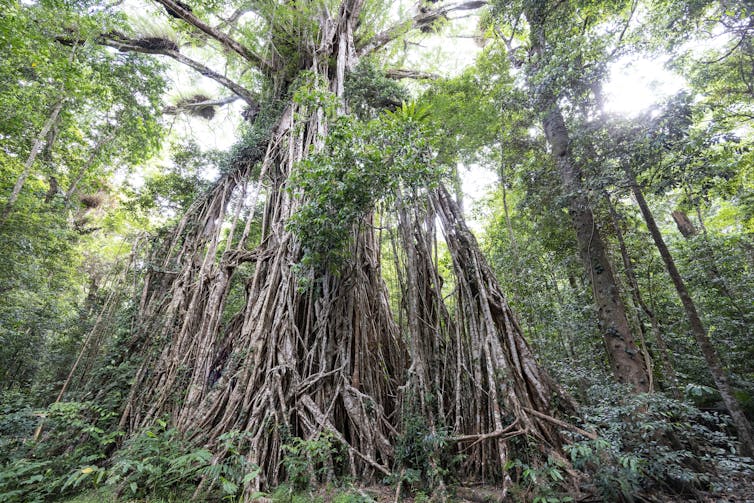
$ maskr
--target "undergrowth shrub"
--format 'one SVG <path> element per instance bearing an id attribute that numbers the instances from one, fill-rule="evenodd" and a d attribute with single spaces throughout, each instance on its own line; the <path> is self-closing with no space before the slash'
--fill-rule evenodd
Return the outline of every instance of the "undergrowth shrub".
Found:
<path id="1" fill-rule="evenodd" d="M 716 493 L 726 492 L 731 484 L 754 476 L 753 460 L 736 455 L 737 445 L 728 432 L 731 431 L 729 417 L 720 414 L 701 411 L 690 404 L 670 398 L 660 393 L 638 394 L 629 393 L 619 385 L 602 385 L 594 385 L 588 390 L 587 403 L 582 409 L 587 428 L 597 430 L 600 439 L 578 442 L 566 447 L 574 466 L 590 474 L 589 487 L 606 501 L 630 500 L 641 490 L 661 491 L 692 496 L 700 491 Z"/>
<path id="2" fill-rule="evenodd" d="M 28 503 L 45 501 L 88 490 L 107 488 L 118 497 L 156 499 L 185 502 L 203 479 L 202 497 L 214 500 L 229 499 L 234 500 L 239 497 L 244 485 L 258 475 L 259 471 L 242 453 L 246 439 L 243 433 L 233 431 L 222 435 L 217 450 L 224 455 L 219 456 L 205 448 L 194 447 L 164 421 L 158 421 L 154 426 L 127 440 L 121 449 L 111 454 L 123 433 L 114 428 L 117 414 L 90 402 L 63 402 L 55 404 L 39 413 L 26 406 L 27 400 L 14 394 L 5 393 L 0 405 L 0 503 Z M 38 442 L 32 439 L 42 416 L 44 429 Z"/>
<path id="3" fill-rule="evenodd" d="M 549 458 L 543 466 L 532 466 L 518 459 L 508 461 L 505 466 L 506 470 L 516 482 L 511 489 L 511 497 L 516 501 L 530 501 L 534 503 L 568 503 L 574 501 L 573 497 L 566 495 L 562 486 L 565 479 L 563 475 L 567 463 L 562 460 Z"/>
<path id="4" fill-rule="evenodd" d="M 240 445 L 244 440 L 244 434 L 233 431 L 222 435 L 220 449 L 227 454 L 217 458 L 209 449 L 194 447 L 184 439 L 178 430 L 169 427 L 166 421 L 159 420 L 154 426 L 131 438 L 113 458 L 111 467 L 107 471 L 106 484 L 117 486 L 116 493 L 128 497 L 151 498 L 162 498 L 172 501 L 183 501 L 189 498 L 204 478 L 206 484 L 202 487 L 203 497 L 210 499 L 234 499 L 239 496 L 245 484 L 258 475 L 259 471 L 240 452 Z"/>
<path id="5" fill-rule="evenodd" d="M 70 476 L 84 467 L 104 462 L 107 450 L 112 447 L 121 434 L 110 427 L 115 413 L 105 410 L 91 402 L 63 402 L 52 405 L 44 411 L 35 413 L 26 408 L 6 412 L 12 407 L 5 403 L 0 423 L 2 434 L 0 445 L 4 446 L 0 471 L 0 503 L 42 501 L 70 492 L 73 488 L 67 482 Z M 38 441 L 33 440 L 34 430 L 42 417 L 44 421 L 44 430 Z"/>
<path id="6" fill-rule="evenodd" d="M 336 466 L 342 459 L 342 449 L 332 433 L 324 432 L 309 440 L 298 437 L 291 437 L 287 439 L 282 448 L 284 454 L 283 461 L 289 488 L 295 491 L 300 491 L 309 488 L 318 482 L 334 480 Z"/>
<path id="7" fill-rule="evenodd" d="M 457 481 L 456 475 L 464 456 L 453 449 L 454 443 L 449 440 L 449 429 L 443 425 L 430 425 L 425 417 L 409 404 L 418 404 L 417 398 L 411 395 L 404 406 L 402 423 L 395 447 L 395 465 L 392 476 L 387 478 L 389 484 L 402 483 L 414 493 L 415 501 L 420 501 L 424 493 L 433 493 L 439 489 L 438 496 L 443 498 L 444 484 L 451 484 Z"/>
<path id="8" fill-rule="evenodd" d="M 22 449 L 24 441 L 32 436 L 38 420 L 30 404 L 30 400 L 27 395 L 16 390 L 4 391 L 0 396 L 0 466 L 4 466 L 12 460 L 14 453 Z"/>

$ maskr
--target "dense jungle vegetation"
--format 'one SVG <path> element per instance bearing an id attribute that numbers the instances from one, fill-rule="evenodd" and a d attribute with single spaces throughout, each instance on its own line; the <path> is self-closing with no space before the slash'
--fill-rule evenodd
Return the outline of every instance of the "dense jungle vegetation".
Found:
<path id="1" fill-rule="evenodd" d="M 0 502 L 229 501 L 487 501 L 576 502 L 754 501 L 754 4 L 749 0 L 318 0 L 0 0 Z"/>

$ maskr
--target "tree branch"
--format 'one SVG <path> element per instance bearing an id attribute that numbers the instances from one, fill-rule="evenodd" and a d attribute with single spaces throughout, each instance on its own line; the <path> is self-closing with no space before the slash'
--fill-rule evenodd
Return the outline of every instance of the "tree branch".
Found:
<path id="1" fill-rule="evenodd" d="M 138 39 L 131 39 L 119 32 L 110 32 L 97 38 L 98 43 L 112 47 L 125 52 L 137 52 L 141 53 L 167 56 L 193 69 L 202 75 L 216 81 L 231 91 L 250 105 L 258 105 L 255 97 L 244 87 L 202 64 L 180 53 L 176 44 L 150 44 Z M 65 43 L 65 39 L 58 38 L 58 42 Z"/>
<path id="2" fill-rule="evenodd" d="M 155 0 L 178 17 L 216 40 L 228 49 L 238 54 L 248 61 L 254 64 L 263 70 L 269 70 L 273 69 L 273 65 L 261 56 L 255 53 L 232 38 L 224 33 L 214 28 L 201 20 L 190 11 L 185 8 L 179 3 L 173 0 Z"/>
<path id="3" fill-rule="evenodd" d="M 541 419 L 545 420 L 554 424 L 573 431 L 583 436 L 592 440 L 599 438 L 597 434 L 583 429 L 571 424 L 565 422 L 551 416 L 545 414 L 536 410 L 526 407 L 521 407 L 526 411 L 531 414 Z"/>
<path id="4" fill-rule="evenodd" d="M 238 100 L 241 96 L 235 95 L 225 97 L 213 100 L 206 100 L 198 102 L 186 103 L 181 103 L 174 106 L 168 106 L 163 109 L 163 113 L 170 114 L 177 114 L 183 111 L 190 111 L 193 109 L 198 109 L 207 107 L 222 106 L 229 104 Z"/>
<path id="5" fill-rule="evenodd" d="M 389 69 L 384 73 L 388 78 L 396 80 L 405 79 L 431 80 L 435 80 L 440 78 L 440 76 L 436 74 L 407 69 Z"/>
<path id="6" fill-rule="evenodd" d="M 397 38 L 402 34 L 413 29 L 419 29 L 430 25 L 438 19 L 454 11 L 473 10 L 483 7 L 489 3 L 485 0 L 469 0 L 464 2 L 453 4 L 422 12 L 410 19 L 404 20 L 381 32 L 374 35 L 371 39 L 359 44 L 357 48 L 359 55 L 365 55 L 373 52 L 383 47 L 388 43 Z"/>
<path id="7" fill-rule="evenodd" d="M 221 30 L 227 27 L 232 28 L 228 32 L 228 37 L 233 32 L 235 28 L 235 24 L 238 20 L 242 16 L 247 13 L 254 11 L 250 8 L 246 7 L 247 8 L 239 8 L 234 11 L 227 19 L 221 18 L 221 22 L 214 28 L 217 30 Z"/>

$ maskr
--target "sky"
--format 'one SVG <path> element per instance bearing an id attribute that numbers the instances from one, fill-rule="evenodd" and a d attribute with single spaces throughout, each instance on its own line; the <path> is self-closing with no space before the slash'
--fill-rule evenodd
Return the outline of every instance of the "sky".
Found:
<path id="1" fill-rule="evenodd" d="M 683 89 L 686 85 L 685 79 L 664 68 L 666 61 L 660 58 L 641 57 L 627 57 L 620 59 L 611 65 L 607 84 L 605 85 L 606 95 L 605 108 L 607 112 L 615 113 L 627 116 L 635 116 L 659 102 Z"/>

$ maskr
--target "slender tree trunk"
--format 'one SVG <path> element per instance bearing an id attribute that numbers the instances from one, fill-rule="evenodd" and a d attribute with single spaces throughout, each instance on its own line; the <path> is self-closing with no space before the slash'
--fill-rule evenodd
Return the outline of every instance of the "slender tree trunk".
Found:
<path id="1" fill-rule="evenodd" d="M 706 267 L 705 268 L 712 287 L 716 289 L 743 321 L 749 324 L 754 322 L 744 309 L 739 304 L 736 297 L 729 286 L 727 281 L 718 268 L 716 264 L 716 253 L 709 239 L 708 233 L 704 224 L 700 207 L 697 202 L 695 208 L 700 227 L 702 231 L 701 239 L 702 238 L 704 251 L 707 255 Z M 674 210 L 672 216 L 678 229 L 686 240 L 692 240 L 698 233 L 697 229 L 687 215 L 682 210 Z"/>
<path id="2" fill-rule="evenodd" d="M 659 350 L 660 359 L 668 381 L 670 383 L 669 387 L 672 393 L 676 398 L 680 398 L 680 393 L 678 387 L 678 378 L 672 363 L 670 352 L 662 334 L 661 328 L 656 316 L 643 299 L 637 278 L 634 269 L 633 261 L 631 259 L 620 227 L 619 216 L 608 194 L 605 194 L 605 199 L 607 203 L 611 217 L 612 222 L 618 241 L 624 266 L 632 297 L 636 305 L 640 307 L 650 321 L 651 331 Z"/>
<path id="3" fill-rule="evenodd" d="M 24 165 L 24 169 L 17 179 L 5 206 L 0 215 L 0 225 L 4 225 L 14 206 L 27 179 L 31 172 L 34 162 L 44 146 L 45 140 L 52 127 L 56 122 L 64 104 L 64 99 L 60 97 L 55 104 L 48 118 L 34 141 L 29 155 Z"/>
<path id="4" fill-rule="evenodd" d="M 551 149 L 551 155 L 560 175 L 562 191 L 569 201 L 569 211 L 573 227 L 575 231 L 581 260 L 591 283 L 600 327 L 614 375 L 618 381 L 631 385 L 638 392 L 646 392 L 649 388 L 648 374 L 631 331 L 623 302 L 620 295 L 599 229 L 595 226 L 594 217 L 582 183 L 582 171 L 574 161 L 570 151 L 570 137 L 558 101 L 557 93 L 545 87 L 540 93 L 539 102 L 544 110 L 543 127 Z M 544 24 L 547 16 L 546 3 L 532 2 L 525 9 L 525 15 L 530 27 L 531 52 L 538 65 L 547 63 L 545 50 L 547 46 Z"/>
<path id="5" fill-rule="evenodd" d="M 507 230 L 510 243 L 515 259 L 514 266 L 514 273 L 516 273 L 517 265 L 519 257 L 517 241 L 514 234 L 511 221 L 507 199 L 507 188 L 508 182 L 504 163 L 501 163 L 499 175 L 500 177 L 500 184 L 502 191 L 502 200 Z"/>
<path id="6" fill-rule="evenodd" d="M 692 299 L 669 251 L 639 186 L 632 170 L 626 165 L 625 170 L 631 189 L 638 204 L 653 240 L 663 260 L 687 315 L 692 333 L 702 352 L 712 377 L 736 427 L 741 445 L 741 453 L 747 456 L 754 456 L 754 435 L 751 425 L 733 394 L 727 373 L 723 366 L 719 356 L 709 337 Z"/>
<path id="7" fill-rule="evenodd" d="M 548 102 L 549 108 L 544 120 L 544 129 L 552 150 L 552 156 L 559 170 L 563 190 L 569 200 L 569 211 L 579 247 L 579 253 L 586 272 L 591 282 L 600 326 L 615 377 L 621 382 L 629 384 L 638 392 L 646 392 L 649 388 L 648 374 L 630 328 L 625 307 L 621 298 L 599 229 L 596 226 L 591 208 L 582 185 L 582 176 L 580 168 L 573 162 L 570 153 L 570 138 L 561 111 L 553 98 Z"/>
<path id="8" fill-rule="evenodd" d="M 89 170 L 94 164 L 104 145 L 112 140 L 116 136 L 116 131 L 113 131 L 108 134 L 104 135 L 98 139 L 91 152 L 86 162 L 79 170 L 76 176 L 65 193 L 64 198 L 67 204 L 75 192 L 79 184 Z"/>

